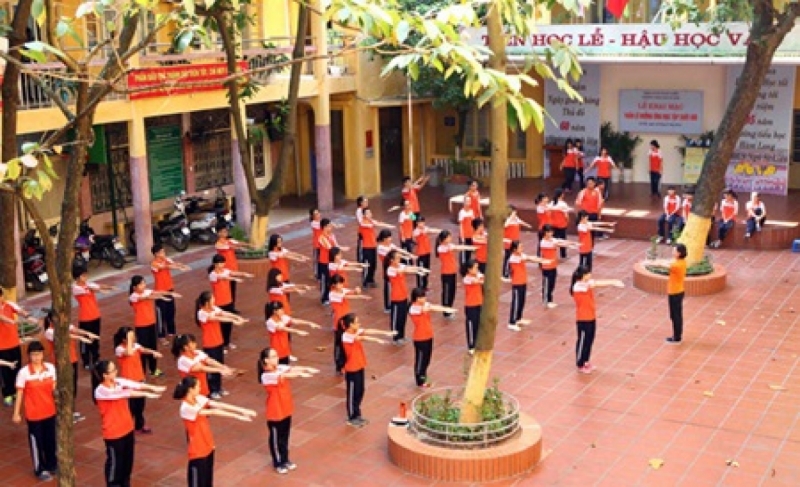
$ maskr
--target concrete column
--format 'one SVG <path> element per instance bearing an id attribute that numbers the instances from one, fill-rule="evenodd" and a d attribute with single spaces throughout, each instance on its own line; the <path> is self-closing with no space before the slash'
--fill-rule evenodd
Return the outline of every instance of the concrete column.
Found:
<path id="1" fill-rule="evenodd" d="M 321 16 L 311 14 L 311 33 L 316 43 L 318 59 L 314 61 L 314 72 L 318 87 L 318 94 L 314 103 L 316 175 L 318 207 L 323 212 L 332 210 L 334 205 L 332 170 L 331 132 L 330 123 L 330 96 L 327 79 L 327 61 L 326 57 L 328 53 L 327 38 L 327 24 Z M 313 0 L 312 8 L 321 10 L 321 0 Z"/>
<path id="2" fill-rule="evenodd" d="M 232 118 L 231 123 L 232 128 L 231 133 L 232 166 L 234 186 L 234 192 L 236 200 L 236 205 L 237 225 L 243 228 L 246 233 L 250 233 L 252 213 L 252 206 L 247 184 L 247 179 L 242 165 L 243 163 L 239 149 L 239 143 L 233 125 L 234 121 Z M 242 103 L 242 116 L 245 117 L 245 107 Z M 247 161 L 248 165 L 252 163 L 252 157 Z M 246 123 L 246 119 L 242 121 Z"/>
<path id="3" fill-rule="evenodd" d="M 145 120 L 141 117 L 135 116 L 129 124 L 129 132 L 130 164 L 133 205 L 134 226 L 137 252 L 137 262 L 141 264 L 149 263 L 152 257 L 150 251 L 153 244 L 152 231 L 152 219 L 146 143 Z"/>

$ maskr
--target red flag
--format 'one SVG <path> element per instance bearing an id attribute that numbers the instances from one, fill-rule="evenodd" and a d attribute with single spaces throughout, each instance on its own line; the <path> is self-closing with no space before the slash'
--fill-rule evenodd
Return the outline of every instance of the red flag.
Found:
<path id="1" fill-rule="evenodd" d="M 615 18 L 620 18 L 623 14 L 629 0 L 607 0 L 606 7 L 607 10 L 614 15 Z"/>

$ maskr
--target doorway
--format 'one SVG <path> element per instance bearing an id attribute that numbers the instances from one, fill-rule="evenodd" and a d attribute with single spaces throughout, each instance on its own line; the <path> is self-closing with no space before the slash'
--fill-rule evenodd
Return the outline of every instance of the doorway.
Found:
<path id="1" fill-rule="evenodd" d="M 403 132 L 402 128 L 403 118 L 402 107 L 379 108 L 380 157 L 381 185 L 382 192 L 400 186 L 404 174 L 403 159 Z"/>

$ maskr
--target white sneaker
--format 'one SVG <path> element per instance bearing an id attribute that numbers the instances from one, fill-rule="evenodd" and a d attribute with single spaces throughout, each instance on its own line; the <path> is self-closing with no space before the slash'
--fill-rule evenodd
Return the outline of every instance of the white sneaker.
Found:
<path id="1" fill-rule="evenodd" d="M 510 324 L 507 326 L 509 330 L 511 330 L 517 332 L 521 331 L 521 329 L 518 325 L 514 324 Z"/>
<path id="2" fill-rule="evenodd" d="M 297 362 L 298 360 L 299 359 L 295 356 L 291 355 L 289 357 L 290 362 Z"/>
<path id="3" fill-rule="evenodd" d="M 546 306 L 550 309 L 556 308 L 558 306 L 557 304 L 553 302 L 548 302 Z"/>

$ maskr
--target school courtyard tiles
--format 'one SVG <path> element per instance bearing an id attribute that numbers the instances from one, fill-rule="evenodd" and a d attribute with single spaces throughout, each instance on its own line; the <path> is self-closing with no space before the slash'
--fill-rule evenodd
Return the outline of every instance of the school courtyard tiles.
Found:
<path id="1" fill-rule="evenodd" d="M 523 410 L 537 418 L 544 430 L 544 460 L 531 473 L 495 484 L 525 486 L 800 486 L 800 253 L 715 250 L 712 257 L 729 270 L 729 286 L 724 293 L 704 298 L 687 298 L 685 305 L 686 329 L 683 345 L 665 345 L 670 328 L 665 297 L 648 295 L 631 287 L 632 264 L 644 256 L 647 242 L 611 239 L 598 243 L 595 261 L 595 277 L 624 279 L 627 289 L 604 289 L 597 292 L 598 332 L 592 357 L 598 371 L 588 376 L 576 373 L 573 356 L 575 334 L 574 309 L 566 287 L 577 257 L 572 256 L 560 266 L 556 296 L 557 308 L 545 310 L 538 302 L 538 271 L 532 268 L 525 316 L 534 322 L 518 334 L 505 329 L 511 289 L 503 288 L 493 371 L 503 389 L 517 396 Z M 247 371 L 241 378 L 224 380 L 228 402 L 256 409 L 261 416 L 252 424 L 212 418 L 217 450 L 215 479 L 218 486 L 408 486 L 437 484 L 399 471 L 387 459 L 386 427 L 401 401 L 410 401 L 417 392 L 412 375 L 413 348 L 367 344 L 367 389 L 363 410 L 371 424 L 358 431 L 344 424 L 344 384 L 333 374 L 329 314 L 314 293 L 292 297 L 296 317 L 318 321 L 324 329 L 293 339 L 293 349 L 302 364 L 320 368 L 317 378 L 293 380 L 295 410 L 291 440 L 291 458 L 300 468 L 283 477 L 272 471 L 263 416 L 264 394 L 255 377 L 255 356 L 268 343 L 263 325 L 264 281 L 239 286 L 238 308 L 253 322 L 233 332 L 238 348 L 227 355 L 228 363 Z M 137 437 L 134 486 L 185 486 L 185 437 L 170 390 L 159 400 L 149 400 L 145 414 L 155 434 Z M 105 456 L 96 409 L 91 402 L 88 374 L 81 369 L 78 407 L 88 418 L 75 426 L 75 449 L 79 486 L 101 486 Z M 436 343 L 430 375 L 436 386 L 462 385 L 470 356 L 465 354 L 463 314 L 452 323 L 435 318 Z M 24 426 L 13 425 L 7 408 L 0 429 L 0 478 L 9 486 L 37 485 L 31 473 Z M 207 249 L 177 257 L 195 269 L 176 276 L 176 289 L 185 296 L 179 303 L 179 331 L 198 333 L 191 316 L 192 300 L 207 287 L 204 268 L 212 252 Z M 123 291 L 100 300 L 105 338 L 102 353 L 110 357 L 110 336 L 117 326 L 130 324 L 132 314 Z M 452 229 L 440 189 L 424 189 L 422 203 L 430 226 Z M 388 329 L 388 318 L 375 300 L 353 303 L 366 326 Z M 310 239 L 304 222 L 280 227 L 290 249 L 310 254 Z M 334 219 L 348 226 L 336 232 L 344 245 L 354 245 L 353 206 L 338 207 Z M 173 387 L 178 375 L 167 348 L 162 347 L 165 378 L 153 382 Z M 150 276 L 145 267 L 103 279 L 127 290 L 127 281 L 134 272 Z M 382 210 L 395 203 L 395 198 L 373 201 L 371 206 L 388 222 L 397 217 Z M 311 267 L 293 265 L 294 280 L 312 285 Z M 439 302 L 438 278 L 433 279 L 433 302 Z M 30 309 L 47 304 L 39 298 L 25 303 Z M 462 306 L 463 291 L 458 292 L 457 308 Z M 531 249 L 535 235 L 525 234 Z M 379 289 L 367 292 L 379 301 Z"/>

